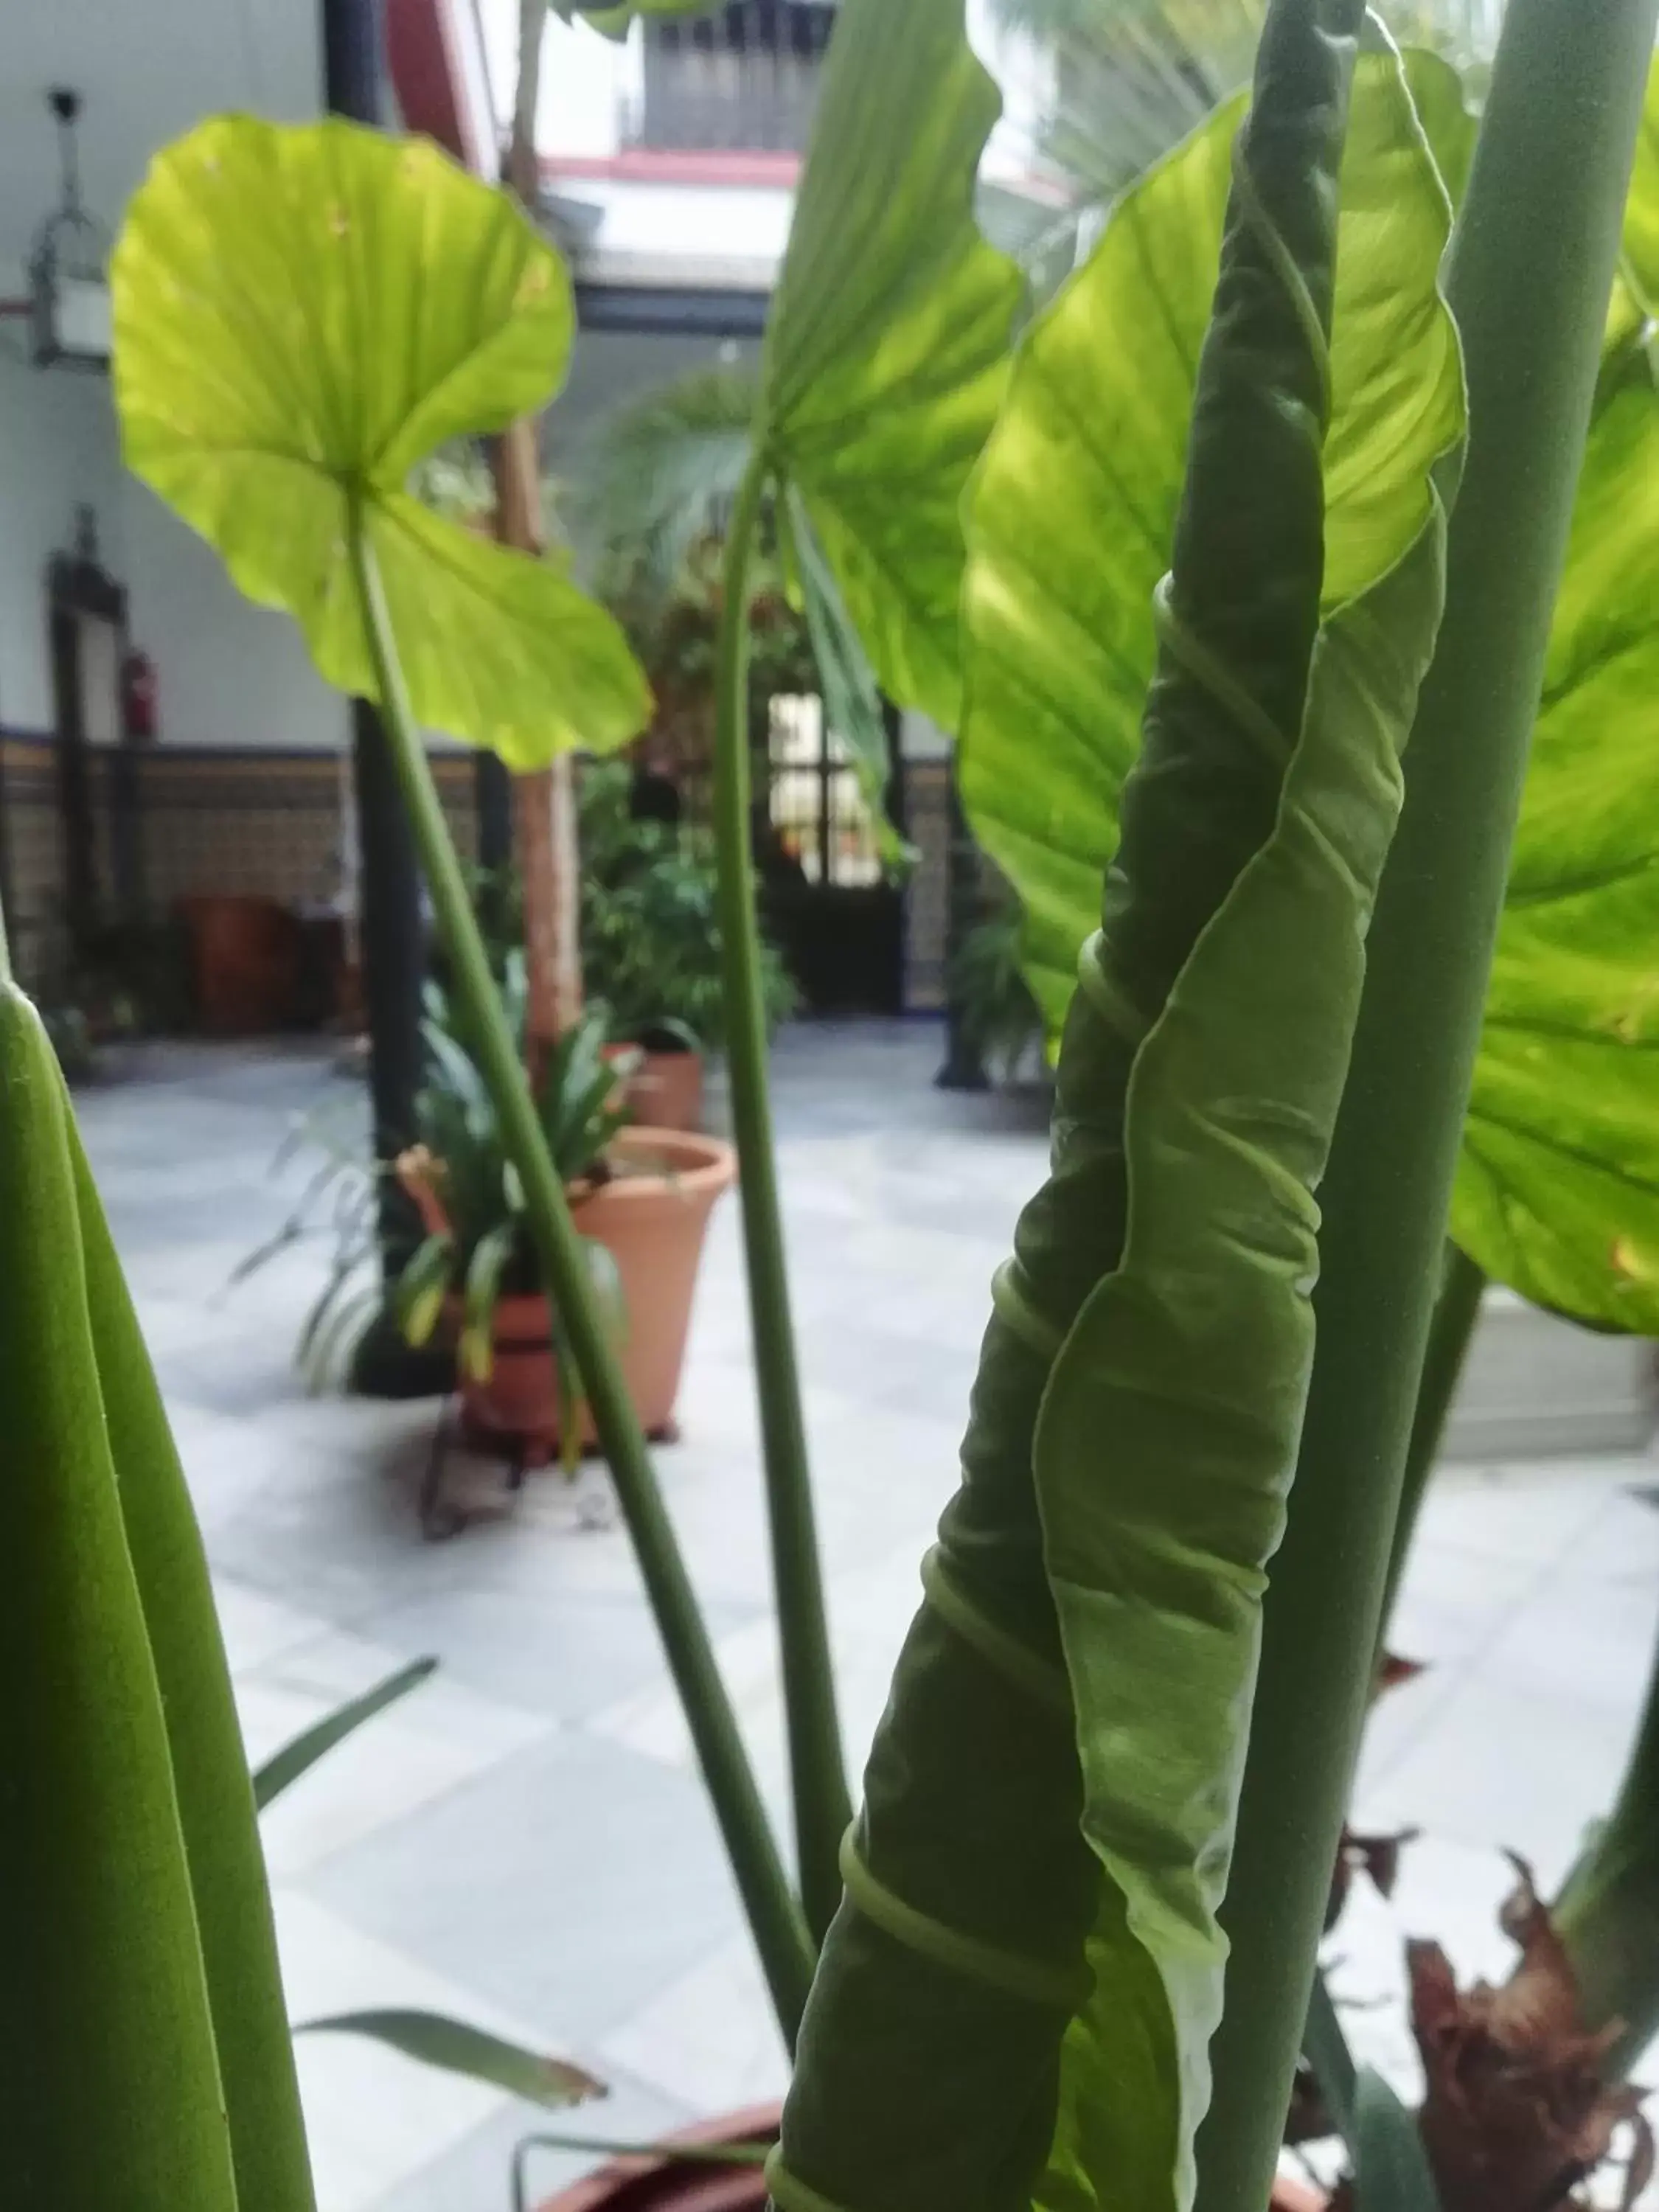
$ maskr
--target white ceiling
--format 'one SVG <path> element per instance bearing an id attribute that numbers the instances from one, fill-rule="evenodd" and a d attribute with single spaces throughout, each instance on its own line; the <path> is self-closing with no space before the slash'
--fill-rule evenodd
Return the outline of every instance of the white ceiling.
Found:
<path id="1" fill-rule="evenodd" d="M 206 114 L 239 106 L 281 120 L 316 114 L 319 103 L 319 0 L 0 0 L 5 64 L 0 71 L 0 293 L 17 294 L 34 230 L 58 200 L 56 128 L 44 100 L 48 86 L 64 83 L 82 93 L 84 106 L 79 134 L 84 201 L 111 234 L 153 151 Z"/>

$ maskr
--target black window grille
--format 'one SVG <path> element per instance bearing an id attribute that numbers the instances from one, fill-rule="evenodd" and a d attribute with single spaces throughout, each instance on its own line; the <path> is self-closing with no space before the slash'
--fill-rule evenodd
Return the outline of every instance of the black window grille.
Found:
<path id="1" fill-rule="evenodd" d="M 694 20 L 646 22 L 642 101 L 629 136 L 635 146 L 663 150 L 802 151 L 805 144 L 825 51 L 835 15 L 834 0 L 731 0 L 731 4 Z"/>

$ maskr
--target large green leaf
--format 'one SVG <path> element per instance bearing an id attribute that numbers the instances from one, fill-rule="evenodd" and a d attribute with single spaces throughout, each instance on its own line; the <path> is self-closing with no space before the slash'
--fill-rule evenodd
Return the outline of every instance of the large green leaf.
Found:
<path id="1" fill-rule="evenodd" d="M 1054 1031 L 1075 986 L 1079 949 L 1095 920 L 1101 874 L 1116 843 L 1118 794 L 1138 746 L 1140 710 L 1156 655 L 1153 595 L 1164 567 L 1181 487 L 1198 352 L 1209 313 L 1231 155 L 1243 103 L 1231 101 L 1124 198 L 1085 266 L 1030 331 L 1018 356 L 1008 400 L 971 489 L 968 513 L 970 560 L 964 598 L 969 689 L 960 767 L 963 797 L 976 833 L 1014 884 L 1025 908 L 1027 973 Z M 1392 62 L 1369 55 L 1360 61 L 1344 177 L 1333 353 L 1336 414 L 1327 463 L 1327 605 L 1347 597 L 1391 533 L 1424 513 L 1425 460 L 1443 447 L 1457 413 L 1455 386 L 1437 368 L 1450 355 L 1449 334 L 1421 283 L 1444 240 L 1445 214 L 1435 194 L 1413 187 L 1423 167 L 1416 137 L 1401 131 Z M 1425 395 L 1423 410 L 1398 433 L 1392 403 L 1411 388 Z M 1362 389 L 1376 396 L 1362 410 L 1344 402 Z M 1402 319 L 1401 295 L 1419 302 Z"/>
<path id="2" fill-rule="evenodd" d="M 1651 946 L 1659 942 L 1659 853 L 1652 765 L 1659 732 L 1659 396 L 1640 345 L 1638 292 L 1659 276 L 1659 71 L 1655 70 L 1626 217 L 1623 281 L 1610 307 L 1607 366 L 1585 455 L 1569 559 L 1559 596 L 1454 1208 L 1454 1233 L 1486 1271 L 1529 1297 L 1601 1325 L 1659 1331 L 1659 1040 Z M 976 830 L 1015 884 L 1025 908 L 1027 970 L 1054 1030 L 1071 996 L 1078 950 L 1093 921 L 1091 880 L 1115 843 L 1117 797 L 1133 739 L 1129 703 L 1151 671 L 1154 639 L 1149 605 L 1159 564 L 1148 542 L 1173 511 L 1176 481 L 1168 459 L 1191 408 L 1191 375 L 1180 361 L 1200 315 L 1181 240 L 1202 229 L 1203 175 L 1236 120 L 1225 109 L 1125 202 L 1091 262 L 1026 343 L 1006 411 L 970 496 L 968 604 L 972 698 L 962 759 L 963 794 Z M 1442 172 L 1456 190 L 1467 177 L 1474 129 L 1446 63 L 1413 53 L 1407 74 Z M 1093 469 L 1123 520 L 1113 558 L 1084 569 L 1056 491 L 1071 470 Z M 1084 377 L 1095 345 L 1110 365 L 1092 416 Z M 1332 532 L 1350 527 L 1334 474 Z"/>
<path id="3" fill-rule="evenodd" d="M 122 2206 L 134 2212 L 237 2212 L 231 2132 L 158 1669 L 125 1524 L 111 1426 L 125 1427 L 127 1405 L 112 1373 L 107 1401 L 85 1267 L 72 1114 L 52 1048 L 33 1006 L 0 976 L 0 1208 L 7 1243 L 0 1279 L 0 1393 L 5 1405 L 6 1590 L 0 1613 L 0 1685 L 3 1685 L 3 1810 L 0 1830 L 0 2147 L 8 2203 L 28 2208 Z M 264 2212 L 271 2199 L 251 2193 L 249 2205 Z"/>
<path id="4" fill-rule="evenodd" d="M 505 550 L 428 511 L 405 489 L 411 470 L 446 439 L 500 428 L 547 402 L 564 371 L 574 320 L 563 265 L 507 197 L 471 179 L 427 141 L 394 139 L 335 119 L 296 128 L 235 117 L 210 119 L 159 155 L 130 208 L 112 264 L 117 398 L 128 464 L 219 550 L 246 595 L 294 614 L 322 674 L 338 688 L 374 696 L 374 678 L 347 552 L 349 513 L 359 502 L 382 575 L 416 713 L 426 725 L 495 749 L 514 767 L 529 767 L 576 745 L 603 750 L 627 740 L 644 724 L 649 696 L 618 629 L 555 567 Z"/>
<path id="5" fill-rule="evenodd" d="M 1224 1948 L 1215 1922 L 1238 1784 L 1267 1558 L 1279 1537 L 1310 1362 L 1313 1199 L 1343 1081 L 1360 982 L 1364 927 L 1401 796 L 1398 760 L 1438 617 L 1443 520 L 1429 473 L 1462 428 L 1460 358 L 1434 277 L 1449 214 L 1392 58 L 1364 64 L 1342 178 L 1342 242 L 1364 241 L 1344 288 L 1335 276 L 1337 187 L 1356 0 L 1276 0 L 1209 336 L 1207 271 L 1192 343 L 1202 392 L 1159 619 L 1160 647 L 1117 865 L 1108 878 L 1059 1059 L 1051 1178 L 1023 1214 L 982 1351 L 962 1468 L 866 1779 L 864 1814 L 844 1860 L 849 1900 L 826 1942 L 771 2182 L 781 2212 L 855 2203 L 887 2212 L 1006 2212 L 1036 2203 L 1043 2212 L 1169 2212 L 1188 2203 Z M 1084 447 L 1029 526 L 1062 529 L 1081 568 L 1112 556 L 1135 449 L 1126 434 L 1105 460 Z M 1024 410 L 1025 463 L 1041 470 L 1049 404 Z M 1079 396 L 1112 380 L 1109 353 L 1079 362 Z M 1059 683 L 1090 640 L 1081 623 L 1060 634 Z M 1208 241 L 1219 248 L 1228 179 L 1224 150 Z M 1361 468 L 1362 428 L 1401 470 Z M 1335 289 L 1339 360 L 1324 337 Z M 1344 312 L 1372 333 L 1358 352 Z"/>
<path id="6" fill-rule="evenodd" d="M 125 1538 L 158 1687 L 212 2020 L 221 2098 L 228 2120 L 239 2212 L 308 2212 L 312 2187 L 266 1875 L 228 1666 L 190 1492 L 99 1195 L 65 1100 L 64 1110 L 76 1182 L 84 1271 L 84 1303 L 98 1368 L 95 1389 L 115 1476 Z"/>
<path id="7" fill-rule="evenodd" d="M 963 556 L 959 508 L 964 483 L 997 414 L 1022 283 L 1015 264 L 985 242 L 974 221 L 973 194 L 979 155 L 1000 107 L 997 91 L 965 40 L 963 0 L 844 0 L 831 42 L 811 144 L 766 337 L 763 381 L 763 430 L 771 459 L 801 491 L 848 611 L 886 692 L 954 730 L 961 704 L 957 606 Z"/>
<path id="8" fill-rule="evenodd" d="M 1659 397 L 1646 356 L 1637 351 L 1601 397 L 1587 444 L 1491 983 L 1454 1204 L 1453 1233 L 1483 1268 L 1540 1303 L 1649 1334 L 1659 1328 Z"/>

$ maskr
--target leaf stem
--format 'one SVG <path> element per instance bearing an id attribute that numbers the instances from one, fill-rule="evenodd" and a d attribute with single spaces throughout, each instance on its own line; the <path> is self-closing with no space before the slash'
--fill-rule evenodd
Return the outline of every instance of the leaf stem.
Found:
<path id="1" fill-rule="evenodd" d="M 1273 1566 L 1226 1922 L 1232 1942 L 1225 2016 L 1213 2047 L 1215 2099 L 1200 2141 L 1199 2212 L 1255 2212 L 1269 2194 L 1364 1717 L 1490 962 L 1587 423 L 1659 0 L 1510 0 L 1468 192 L 1455 233 L 1445 289 L 1465 337 L 1471 430 L 1467 464 L 1450 528 L 1446 613 L 1406 757 L 1406 805 L 1370 930 L 1365 996 L 1322 1202 L 1317 1354 L 1285 1544 Z"/>
<path id="2" fill-rule="evenodd" d="M 782 1868 L 731 1705 L 665 1506 L 639 1421 L 589 1279 L 587 1266 L 489 970 L 488 959 L 409 701 L 374 550 L 356 514 L 349 524 L 350 551 L 390 744 L 439 923 L 507 1150 L 523 1183 L 526 1207 L 550 1291 L 582 1375 L 656 1620 L 786 2042 L 793 2048 L 811 1971 L 812 1951 Z"/>
<path id="3" fill-rule="evenodd" d="M 1659 1651 L 1656 1646 L 1644 1705 L 1617 1802 L 1607 1820 L 1592 1831 L 1552 1913 L 1575 1971 L 1584 2027 L 1594 2033 L 1618 2022 L 1620 2032 L 1605 2057 L 1606 2070 L 1615 2078 L 1624 2075 L 1645 2049 L 1659 2025 Z"/>
<path id="4" fill-rule="evenodd" d="M 1382 1616 L 1385 1638 L 1423 1502 L 1437 1460 L 1450 1407 L 1462 1376 L 1488 1279 L 1480 1266 L 1449 1239 L 1446 1246 L 1445 1272 L 1435 1305 L 1417 1395 L 1390 1555 Z"/>
<path id="5" fill-rule="evenodd" d="M 733 507 L 726 543 L 717 668 L 714 811 L 723 990 L 732 1119 L 740 1164 L 740 1195 L 781 1650 L 799 1883 L 808 1925 L 820 1942 L 842 1894 L 837 1853 L 851 1814 L 839 1729 L 793 1328 L 767 1079 L 767 1043 L 750 840 L 751 782 L 748 720 L 748 571 L 769 463 L 759 438 Z"/>

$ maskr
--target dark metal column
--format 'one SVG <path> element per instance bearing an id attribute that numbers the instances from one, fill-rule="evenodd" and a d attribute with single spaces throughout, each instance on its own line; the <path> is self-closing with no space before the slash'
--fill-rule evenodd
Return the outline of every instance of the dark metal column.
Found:
<path id="1" fill-rule="evenodd" d="M 425 966 L 424 928 L 419 869 L 413 837 L 398 795 L 391 754 L 375 708 L 358 699 L 352 706 L 354 783 L 358 837 L 362 992 L 370 1042 L 369 1079 L 376 1156 L 383 1164 L 394 1159 L 413 1137 L 413 1103 L 422 1074 L 421 997 Z M 385 119 L 380 0 L 321 0 L 325 100 L 328 112 L 377 126 Z M 407 1347 L 389 1316 L 383 1316 L 362 1341 L 353 1377 L 356 1387 L 374 1395 L 423 1395 L 448 1387 L 447 1361 Z M 413 1206 L 392 1176 L 383 1177 L 379 1221 L 383 1273 L 390 1282 L 421 1239 L 421 1227 Z"/>

